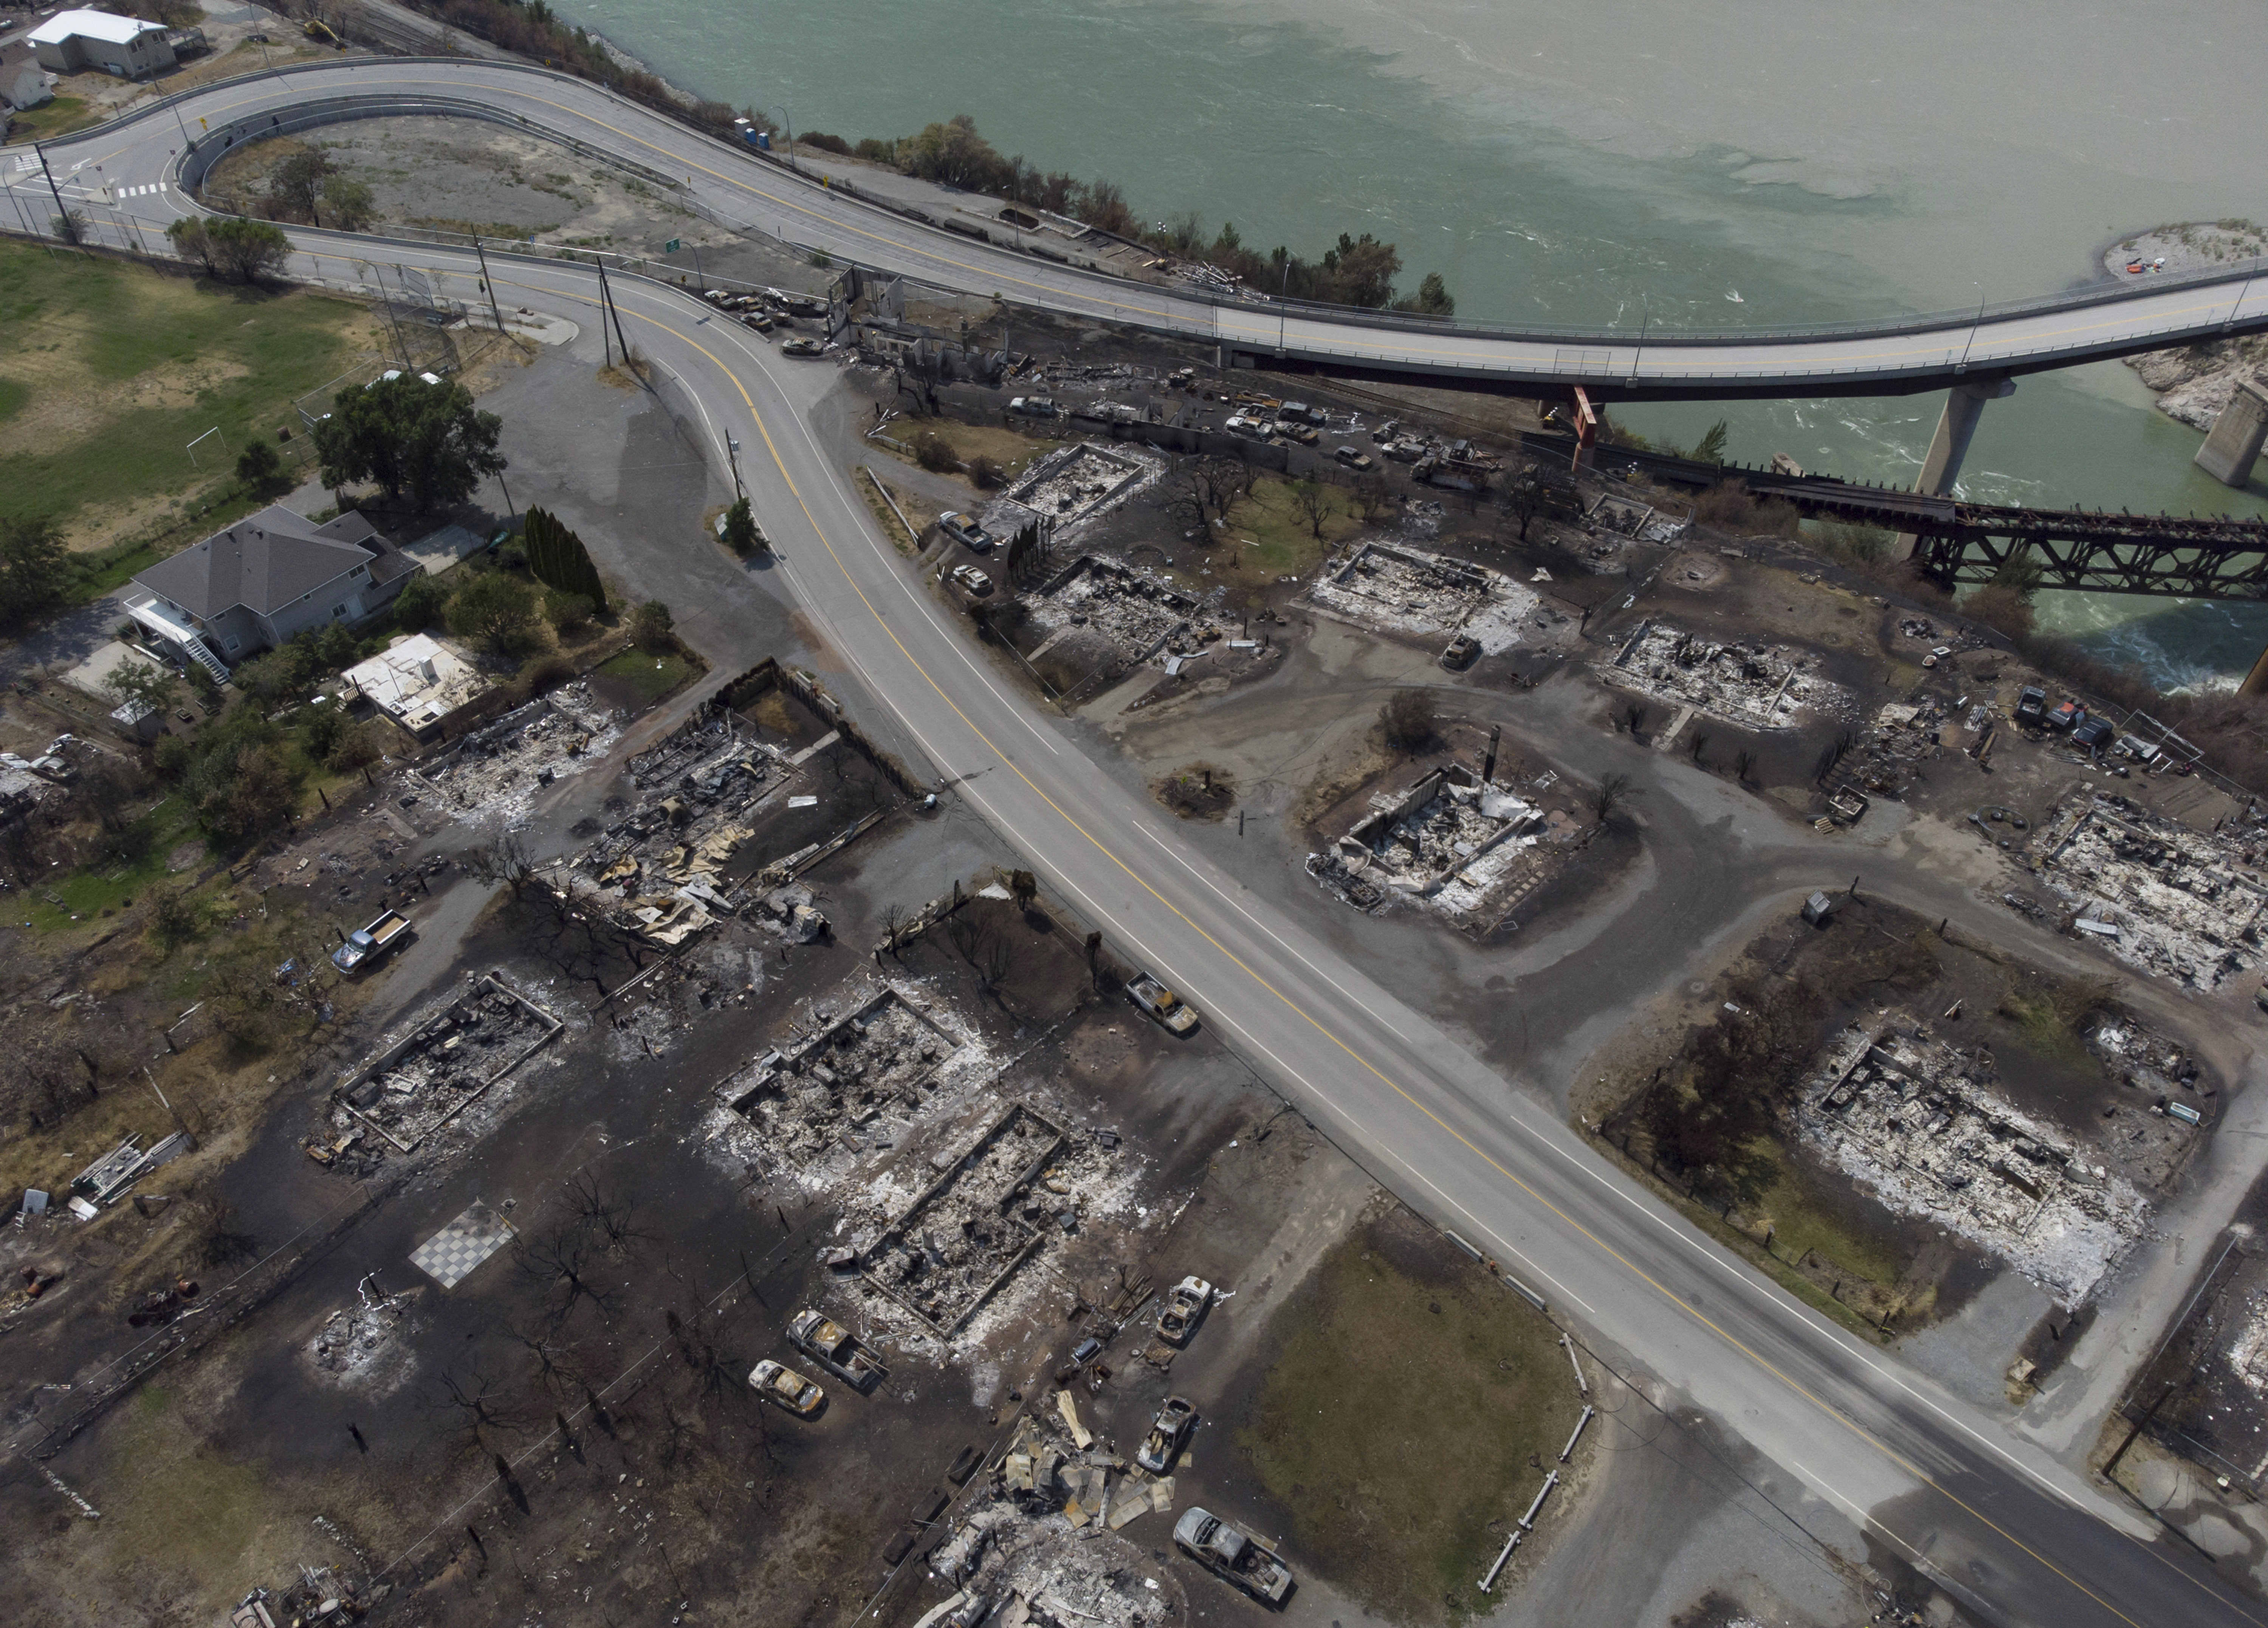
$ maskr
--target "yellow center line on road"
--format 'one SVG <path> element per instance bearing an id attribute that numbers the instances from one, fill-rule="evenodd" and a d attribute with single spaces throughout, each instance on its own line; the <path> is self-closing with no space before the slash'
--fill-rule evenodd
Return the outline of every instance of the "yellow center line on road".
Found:
<path id="1" fill-rule="evenodd" d="M 932 690 L 990 752 L 1095 851 L 1324 1039 L 1506 1180 L 1656 1293 L 1717 1336 L 1786 1388 L 2002 1539 L 2132 1628 L 2143 1628 L 2139 1623 L 1942 1484 L 1902 1453 L 1831 1404 L 1616 1249 L 1469 1140 L 1190 917 L 1035 784 L 973 721 L 904 644 L 851 573 L 801 493 L 748 390 L 731 366 L 694 338 L 659 319 L 634 311 L 632 315 L 670 334 L 709 359 L 732 384 L 747 408 L 774 464 L 817 540 L 876 625 Z"/>
<path id="2" fill-rule="evenodd" d="M 1028 777 L 961 707 L 905 645 L 852 574 L 791 474 L 748 388 L 731 365 L 697 339 L 665 320 L 633 309 L 631 318 L 668 334 L 710 361 L 738 393 L 784 482 L 816 539 L 873 621 L 912 669 L 984 748 L 1096 852 L 1315 1033 L 1505 1180 L 1656 1294 L 1706 1329 L 1817 1411 L 2104 1610 L 2132 1628 L 2142 1624 L 1942 1484 L 1899 1450 L 1819 1395 L 1650 1273 L 1478 1146 L 1192 918 Z M 2144 1550 L 2201 1590 L 2204 1586 L 2151 1547 Z M 2258 1624 L 2264 1621 L 2216 1595 L 2214 1599 Z M 592 307 L 600 303 L 593 298 L 568 292 L 563 296 Z M 1914 1547 L 1876 1519 L 1882 1530 L 1914 1553 Z M 546 287 L 539 291 L 557 297 L 563 291 Z M 1344 1108 L 1333 1104 L 1344 1116 L 1353 1119 Z"/>
<path id="3" fill-rule="evenodd" d="M 911 247 L 880 233 L 833 217 L 823 211 L 699 161 L 562 101 L 514 88 L 499 92 L 608 131 L 667 161 L 673 173 L 681 166 L 818 224 L 861 238 L 890 251 L 917 254 L 975 278 L 987 279 L 1057 299 L 1084 298 L 1108 312 L 1151 318 L 1163 323 L 1189 322 L 1168 308 L 1116 299 L 1100 291 L 1069 296 L 1033 280 L 957 259 L 932 247 Z M 1938 357 L 1946 346 L 1933 343 L 1926 347 L 1800 355 L 1805 372 L 1832 372 L 1837 365 L 1881 366 Z M 1475 345 L 1554 343 L 1547 336 L 1528 340 L 1475 335 L 1462 348 L 1436 348 L 1411 343 L 1403 353 L 1412 358 L 1447 361 L 1500 372 L 1515 371 L 1510 364 L 1495 365 L 1471 352 Z M 2132 334 L 2132 328 L 2105 316 L 2099 320 L 2040 330 L 2029 336 L 2036 348 L 2053 342 Z M 1745 372 L 1769 377 L 1786 372 L 1786 365 L 1764 360 L 1740 364 L 1728 359 L 1717 365 L 1719 374 Z M 2219 300 L 2205 299 L 2202 303 L 2183 304 L 2166 313 L 2171 326 L 2181 326 L 2183 318 L 2205 318 L 2221 308 Z M 373 83 L 431 91 L 431 81 L 401 78 Z M 1232 328 L 1236 335 L 1263 337 L 1265 329 L 1238 323 Z M 249 98 L 222 104 L 221 112 L 252 104 Z M 1223 320 L 1219 307 L 1214 307 L 1216 332 Z M 1990 359 L 1979 357 L 1975 366 L 1988 369 Z M 1935 330 L 1951 335 L 1957 328 Z"/>

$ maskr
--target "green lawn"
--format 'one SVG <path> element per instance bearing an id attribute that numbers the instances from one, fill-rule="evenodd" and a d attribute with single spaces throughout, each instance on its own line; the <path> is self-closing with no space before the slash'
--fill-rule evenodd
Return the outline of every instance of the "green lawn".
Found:
<path id="1" fill-rule="evenodd" d="M 201 837 L 194 810 L 184 797 L 169 795 L 137 821 L 132 834 L 136 858 L 86 866 L 34 885 L 26 892 L 30 902 L 26 917 L 38 931 L 51 931 L 72 925 L 73 918 L 90 920 L 167 880 L 166 857 L 181 843 Z M 47 896 L 51 894 L 63 902 L 58 905 Z"/>
<path id="2" fill-rule="evenodd" d="M 13 145 L 49 140 L 95 123 L 103 116 L 85 98 L 60 94 L 39 107 L 17 114 L 8 131 L 8 144 Z"/>
<path id="3" fill-rule="evenodd" d="M 1295 507 L 1292 483 L 1263 475 L 1230 511 L 1225 527 L 1214 531 L 1214 546 L 1202 551 L 1177 551 L 1176 562 L 1186 582 L 1200 591 L 1224 581 L 1231 590 L 1230 604 L 1241 605 L 1287 574 L 1306 578 L 1329 549 L 1359 530 L 1353 494 L 1342 487 L 1324 486 L 1335 512 L 1323 521 L 1323 538 L 1316 539 L 1305 516 Z M 1211 567 L 1212 578 L 1201 578 L 1194 569 L 1200 564 Z"/>
<path id="4" fill-rule="evenodd" d="M 344 373 L 363 357 L 364 310 L 349 302 L 300 291 L 272 292 L 171 276 L 141 267 L 16 243 L 0 243 L 0 500 L 11 513 L 50 516 L 66 527 L 97 505 L 112 535 L 121 521 L 154 522 L 169 512 L 165 500 L 202 490 L 232 473 L 234 455 L 254 435 L 272 436 L 282 424 L 299 428 L 293 400 Z M 190 453 L 188 443 L 216 427 L 221 432 Z"/>
<path id="5" fill-rule="evenodd" d="M 1405 1216 L 1393 1214 L 1359 1231 L 1326 1258 L 1313 1282 L 1277 1315 L 1284 1346 L 1263 1383 L 1256 1419 L 1236 1437 L 1269 1494 L 1295 1521 L 1300 1557 L 1377 1614 L 1400 1623 L 1453 1624 L 1483 1613 L 1491 1602 L 1476 1584 L 1543 1478 L 1528 1459 L 1556 1460 L 1581 1406 L 1557 1328 L 1440 1237 Z"/>
<path id="6" fill-rule="evenodd" d="M 593 669 L 596 674 L 629 689 L 641 704 L 649 705 L 682 687 L 695 676 L 698 669 L 682 655 L 675 652 L 657 656 L 632 647 Z"/>

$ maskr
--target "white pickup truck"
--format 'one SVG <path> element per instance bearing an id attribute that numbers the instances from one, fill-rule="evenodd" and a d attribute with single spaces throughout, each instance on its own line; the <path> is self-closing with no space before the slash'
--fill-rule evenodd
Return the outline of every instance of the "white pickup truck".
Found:
<path id="1" fill-rule="evenodd" d="M 388 909 L 363 928 L 350 934 L 330 957 L 342 974 L 354 975 L 387 954 L 411 935 L 409 918 L 397 911 Z"/>

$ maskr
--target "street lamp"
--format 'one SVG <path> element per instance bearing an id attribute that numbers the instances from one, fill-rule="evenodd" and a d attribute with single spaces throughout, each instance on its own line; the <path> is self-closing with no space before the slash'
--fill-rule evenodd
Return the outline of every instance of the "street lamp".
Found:
<path id="1" fill-rule="evenodd" d="M 1285 352 L 1288 311 L 1288 276 L 1292 256 L 1285 251 L 1282 280 L 1279 288 L 1279 338 L 1278 349 L 1279 357 Z"/>
<path id="2" fill-rule="evenodd" d="M 1970 350 L 1984 313 L 1984 299 L 1979 281 L 1972 279 L 1972 286 L 1977 288 L 1979 293 L 1979 300 L 1977 316 L 1972 321 L 1971 333 L 1964 345 L 1962 359 L 1955 368 L 1956 373 L 1965 373 Z"/>
<path id="3" fill-rule="evenodd" d="M 787 144 L 787 157 L 792 172 L 800 174 L 794 151 L 794 139 L 792 132 L 792 114 L 784 102 L 779 106 L 783 117 L 783 128 L 786 134 Z"/>
<path id="4" fill-rule="evenodd" d="M 727 437 L 728 461 L 730 465 L 735 488 L 736 502 L 745 500 L 746 492 L 737 464 L 737 453 L 740 445 L 737 438 Z"/>

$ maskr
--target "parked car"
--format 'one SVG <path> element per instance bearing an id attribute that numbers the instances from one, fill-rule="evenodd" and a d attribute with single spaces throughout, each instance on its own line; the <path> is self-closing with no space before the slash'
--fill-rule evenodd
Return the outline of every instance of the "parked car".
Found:
<path id="1" fill-rule="evenodd" d="M 1319 432 L 1303 423 L 1280 417 L 1271 427 L 1275 434 L 1303 445 L 1314 446 L 1320 439 Z"/>
<path id="2" fill-rule="evenodd" d="M 2039 688 L 2028 686 L 2021 689 L 2014 715 L 2018 724 L 2036 725 L 2043 721 L 2045 713 L 2046 692 Z"/>
<path id="3" fill-rule="evenodd" d="M 794 337 L 783 342 L 781 351 L 784 356 L 800 357 L 814 357 L 824 356 L 825 345 L 820 341 L 806 337 Z"/>
<path id="4" fill-rule="evenodd" d="M 948 574 L 949 580 L 957 584 L 972 596 L 982 597 L 990 593 L 991 582 L 988 574 L 969 565 L 964 564 L 954 567 Z"/>
<path id="5" fill-rule="evenodd" d="M 1375 460 L 1368 454 L 1351 446 L 1344 446 L 1337 448 L 1334 455 L 1338 462 L 1344 466 L 1359 471 L 1367 470 L 1374 467 Z"/>
<path id="6" fill-rule="evenodd" d="M 1186 1035 L 1197 1026 L 1197 1013 L 1153 975 L 1142 971 L 1126 987 L 1130 1000 L 1174 1035 Z"/>
<path id="7" fill-rule="evenodd" d="M 871 1389 L 887 1372 L 856 1337 L 814 1308 L 799 1313 L 788 1327 L 789 1341 L 821 1365 L 863 1392 Z"/>
<path id="8" fill-rule="evenodd" d="M 1168 1294 L 1157 1319 L 1156 1330 L 1160 1340 L 1177 1348 L 1185 1345 L 1212 1300 L 1215 1292 L 1211 1283 L 1194 1276 L 1187 1276 Z"/>
<path id="9" fill-rule="evenodd" d="M 774 331 L 777 325 L 773 318 L 760 309 L 750 309 L 740 313 L 740 321 L 757 332 L 769 334 Z"/>
<path id="10" fill-rule="evenodd" d="M 1268 1604 L 1280 1604 L 1291 1592 L 1293 1578 L 1279 1556 L 1248 1533 L 1201 1507 L 1192 1507 L 1181 1517 L 1174 1529 L 1175 1544 L 1223 1580 Z"/>
<path id="11" fill-rule="evenodd" d="M 2073 729 L 2072 739 L 2073 744 L 2092 753 L 2110 742 L 2116 734 L 2115 727 L 2106 719 L 2094 717 Z"/>
<path id="12" fill-rule="evenodd" d="M 1058 416 L 1058 409 L 1050 398 L 1041 396 L 1019 396 L 1012 399 L 1007 409 L 1011 414 L 1036 418 L 1052 418 Z"/>
<path id="13" fill-rule="evenodd" d="M 2067 700 L 2055 708 L 2046 719 L 2050 726 L 2060 730 L 2072 730 L 2086 720 L 2088 714 L 2085 705 L 2074 700 Z"/>
<path id="14" fill-rule="evenodd" d="M 1457 635 L 1451 639 L 1440 658 L 1440 664 L 1446 669 L 1456 672 L 1470 666 L 1481 651 L 1477 641 L 1469 635 Z"/>
<path id="15" fill-rule="evenodd" d="M 1193 1431 L 1197 1417 L 1194 1404 L 1182 1396 L 1168 1396 L 1154 1415 L 1152 1427 L 1136 1454 L 1137 1462 L 1146 1470 L 1161 1475 L 1166 1473 Z"/>
<path id="16" fill-rule="evenodd" d="M 758 1362 L 748 1374 L 749 1383 L 762 1397 L 802 1418 L 814 1417 L 825 1403 L 825 1393 L 820 1385 L 775 1360 L 767 1359 Z"/>

